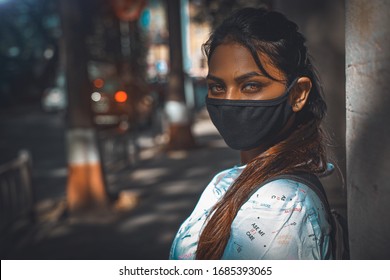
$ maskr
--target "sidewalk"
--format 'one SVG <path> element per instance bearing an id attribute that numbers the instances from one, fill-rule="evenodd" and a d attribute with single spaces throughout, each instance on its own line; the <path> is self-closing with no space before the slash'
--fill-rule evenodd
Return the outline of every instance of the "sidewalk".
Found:
<path id="1" fill-rule="evenodd" d="M 239 163 L 239 153 L 228 148 L 210 121 L 206 113 L 202 112 L 196 120 L 193 130 L 198 146 L 195 150 L 161 153 L 158 145 L 145 150 L 141 154 L 142 159 L 139 165 L 131 170 L 124 170 L 108 177 L 112 191 L 126 190 L 136 195 L 135 208 L 126 211 L 97 213 L 81 218 L 60 217 L 62 204 L 56 205 L 57 211 L 52 211 L 49 216 L 43 218 L 22 242 L 19 242 L 14 250 L 5 257 L 5 259 L 153 259 L 167 259 L 169 254 L 170 246 L 178 227 L 191 212 L 204 188 L 210 180 L 216 173 Z M 329 201 L 343 211 L 345 204 L 340 198 L 340 193 L 333 188 L 329 193 Z"/>

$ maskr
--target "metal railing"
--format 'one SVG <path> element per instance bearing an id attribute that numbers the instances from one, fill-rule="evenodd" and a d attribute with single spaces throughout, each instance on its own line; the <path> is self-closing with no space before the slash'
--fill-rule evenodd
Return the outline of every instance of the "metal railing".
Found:
<path id="1" fill-rule="evenodd" d="M 28 151 L 23 150 L 19 152 L 18 157 L 11 161 L 0 166 L 0 235 L 2 236 L 7 233 L 14 231 L 32 221 L 34 217 L 33 212 L 33 194 L 32 190 L 31 157 Z"/>

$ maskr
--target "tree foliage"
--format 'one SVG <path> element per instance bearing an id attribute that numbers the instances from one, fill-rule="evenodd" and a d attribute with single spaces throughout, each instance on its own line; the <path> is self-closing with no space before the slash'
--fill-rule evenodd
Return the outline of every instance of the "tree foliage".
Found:
<path id="1" fill-rule="evenodd" d="M 0 62 L 2 66 L 0 70 L 0 106 L 8 106 L 25 102 L 38 101 L 45 89 L 54 85 L 57 72 L 60 67 L 60 48 L 62 35 L 59 5 L 59 0 L 13 0 L 0 4 Z M 82 20 L 83 24 L 82 28 L 86 30 L 87 60 L 102 61 L 119 65 L 125 60 L 137 70 L 133 71 L 143 77 L 146 67 L 146 49 L 144 40 L 136 22 L 134 24 L 130 23 L 130 33 L 131 53 L 129 57 L 124 57 L 121 48 L 121 35 L 120 22 L 113 10 L 112 1 L 108 0 L 83 0 Z"/>
<path id="2" fill-rule="evenodd" d="M 23 99 L 32 99 L 40 94 L 44 86 L 54 79 L 55 67 L 58 57 L 58 39 L 61 35 L 57 1 L 45 0 L 16 0 L 4 3 L 0 7 L 0 62 L 2 66 L 0 69 L 0 93 L 2 100 L 1 105 L 8 105 L 20 101 Z"/>

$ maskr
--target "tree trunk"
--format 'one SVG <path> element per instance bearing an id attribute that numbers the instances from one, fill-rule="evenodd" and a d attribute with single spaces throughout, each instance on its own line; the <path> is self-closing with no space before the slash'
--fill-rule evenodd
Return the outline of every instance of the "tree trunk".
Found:
<path id="1" fill-rule="evenodd" d="M 346 136 L 347 154 L 348 215 L 349 221 L 350 253 L 352 259 L 390 259 L 390 225 L 389 212 L 390 190 L 390 127 L 389 123 L 390 93 L 389 81 L 390 77 L 389 49 L 390 39 L 390 3 L 385 0 L 372 1 L 368 0 L 346 0 L 346 85 L 347 97 L 346 101 L 347 117 L 347 132 Z"/>
<path id="2" fill-rule="evenodd" d="M 90 103 L 90 94 L 92 90 L 89 80 L 87 65 L 87 54 L 85 42 L 85 35 L 86 23 L 84 20 L 88 13 L 83 13 L 83 9 L 84 1 L 72 0 L 61 0 L 62 26 L 65 49 L 66 75 L 68 99 L 68 113 L 67 117 L 68 125 L 67 140 L 69 172 L 67 186 L 67 200 L 69 211 L 75 211 L 82 210 L 93 207 L 106 205 L 108 200 L 104 180 L 97 142 L 97 138 L 93 124 Z"/>
<path id="3" fill-rule="evenodd" d="M 190 114 L 185 102 L 185 95 L 183 63 L 183 56 L 181 31 L 180 0 L 171 0 L 166 1 L 168 10 L 169 48 L 170 46 L 170 71 L 169 75 L 167 99 L 165 110 L 168 118 L 169 126 L 169 137 L 168 150 L 190 149 L 194 147 L 195 143 L 191 129 L 191 119 Z"/>

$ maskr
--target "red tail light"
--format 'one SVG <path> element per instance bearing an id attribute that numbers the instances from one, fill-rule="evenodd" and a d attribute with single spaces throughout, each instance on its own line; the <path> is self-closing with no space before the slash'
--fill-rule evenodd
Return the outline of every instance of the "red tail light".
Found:
<path id="1" fill-rule="evenodd" d="M 124 91 L 117 91 L 114 96 L 115 101 L 119 103 L 122 103 L 126 101 L 128 97 L 126 92 Z"/>

